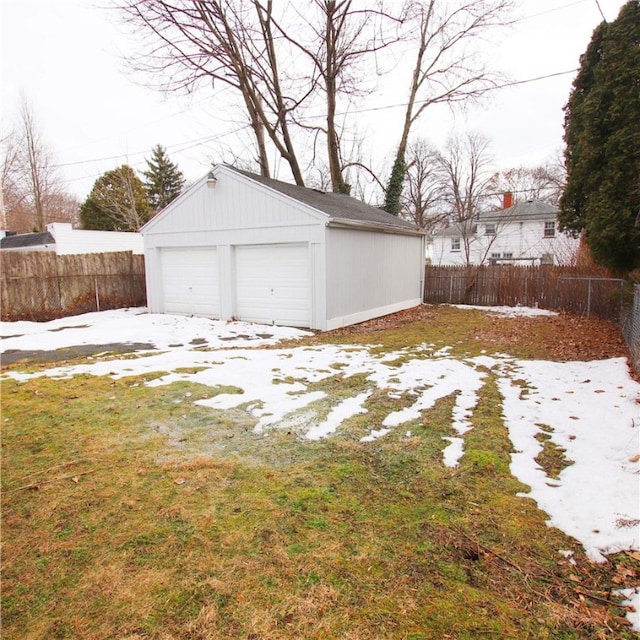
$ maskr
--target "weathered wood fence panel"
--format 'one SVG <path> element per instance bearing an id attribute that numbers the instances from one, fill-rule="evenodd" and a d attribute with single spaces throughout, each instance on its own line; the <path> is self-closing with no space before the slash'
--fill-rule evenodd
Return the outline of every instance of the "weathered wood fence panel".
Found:
<path id="1" fill-rule="evenodd" d="M 502 266 L 427 266 L 425 272 L 424 302 L 432 303 L 467 304 L 485 306 L 525 306 L 567 311 L 583 315 L 594 316 L 619 321 L 623 302 L 624 281 L 607 277 L 600 272 L 575 267 L 533 266 L 506 265 Z"/>
<path id="2" fill-rule="evenodd" d="M 0 285 L 0 306 L 2 321 L 33 320 L 42 321 L 92 311 L 131 306 L 142 306 L 146 304 L 144 256 L 125 252 L 57 256 L 52 252 L 29 251 L 19 252 L 2 251 L 0 255 L 1 264 Z"/>

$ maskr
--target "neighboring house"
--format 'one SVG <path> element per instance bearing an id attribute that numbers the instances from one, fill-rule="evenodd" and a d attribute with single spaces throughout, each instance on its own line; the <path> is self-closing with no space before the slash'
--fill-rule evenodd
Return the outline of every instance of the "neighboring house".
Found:
<path id="1" fill-rule="evenodd" d="M 429 256 L 433 264 L 445 265 L 484 264 L 518 264 L 522 265 L 571 264 L 579 246 L 579 240 L 559 231 L 557 221 L 558 209 L 542 201 L 528 201 L 511 205 L 510 193 L 505 195 L 505 208 L 497 211 L 483 212 L 464 226 L 455 224 L 441 230 L 432 237 L 429 249 Z"/>
<path id="2" fill-rule="evenodd" d="M 52 223 L 47 225 L 47 232 L 10 235 L 6 235 L 0 239 L 0 249 L 18 251 L 52 251 L 59 255 L 117 252 L 130 251 L 134 254 L 143 254 L 144 250 L 143 239 L 141 233 L 106 231 L 80 230 L 73 229 L 71 223 Z"/>
<path id="3" fill-rule="evenodd" d="M 145 244 L 148 304 L 152 312 L 185 314 L 327 330 L 352 324 L 421 304 L 424 273 L 424 235 L 411 224 L 344 194 L 328 193 L 293 185 L 240 170 L 227 165 L 218 165 L 170 204 L 142 228 Z"/>

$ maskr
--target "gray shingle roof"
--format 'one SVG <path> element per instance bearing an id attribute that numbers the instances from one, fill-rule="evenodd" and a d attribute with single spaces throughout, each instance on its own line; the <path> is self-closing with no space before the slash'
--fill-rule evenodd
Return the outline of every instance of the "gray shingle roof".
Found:
<path id="1" fill-rule="evenodd" d="M 229 165 L 224 166 L 250 179 L 307 205 L 329 216 L 332 220 L 341 221 L 350 221 L 386 227 L 392 230 L 413 231 L 419 233 L 414 224 L 408 222 L 350 196 L 343 194 L 322 191 L 291 184 L 238 169 Z"/>
<path id="2" fill-rule="evenodd" d="M 557 208 L 545 202 L 537 200 L 529 200 L 531 201 L 520 202 L 509 208 L 496 211 L 484 212 L 480 213 L 479 220 L 483 222 L 489 221 L 510 220 L 518 221 L 523 220 L 554 220 L 559 212 Z"/>
<path id="3" fill-rule="evenodd" d="M 0 240 L 0 249 L 21 248 L 40 246 L 50 244 L 55 244 L 55 240 L 49 232 L 41 232 L 39 233 L 29 233 L 12 235 L 6 236 Z"/>
<path id="4" fill-rule="evenodd" d="M 556 220 L 559 210 L 555 207 L 542 201 L 536 200 L 518 203 L 509 208 L 495 211 L 489 211 L 481 212 L 468 226 L 469 231 L 479 223 L 502 223 L 526 221 L 549 221 Z M 461 225 L 455 223 L 433 234 L 442 237 L 456 237 L 464 235 L 464 233 Z"/>

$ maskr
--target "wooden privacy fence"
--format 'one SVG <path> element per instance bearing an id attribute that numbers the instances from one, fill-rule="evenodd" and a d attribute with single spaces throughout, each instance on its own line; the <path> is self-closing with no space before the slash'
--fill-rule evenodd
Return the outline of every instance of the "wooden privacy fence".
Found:
<path id="1" fill-rule="evenodd" d="M 568 311 L 582 315 L 593 316 L 619 321 L 623 305 L 624 281 L 602 276 L 581 268 L 571 267 L 505 265 L 501 266 L 427 266 L 425 272 L 424 302 L 433 303 L 467 304 L 485 306 L 525 306 Z"/>
<path id="2" fill-rule="evenodd" d="M 146 302 L 144 256 L 125 252 L 57 256 L 54 252 L 30 251 L 1 251 L 0 255 L 1 263 L 0 283 L 1 287 L 0 307 L 2 320 L 10 321 L 23 320 L 41 321 L 93 311 L 130 306 L 144 306 Z"/>

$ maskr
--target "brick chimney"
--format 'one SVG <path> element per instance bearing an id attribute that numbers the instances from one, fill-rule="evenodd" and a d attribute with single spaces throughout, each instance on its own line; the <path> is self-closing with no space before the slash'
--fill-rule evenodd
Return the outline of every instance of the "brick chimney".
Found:
<path id="1" fill-rule="evenodd" d="M 503 209 L 507 209 L 513 206 L 513 193 L 511 192 L 504 192 L 503 197 Z"/>

